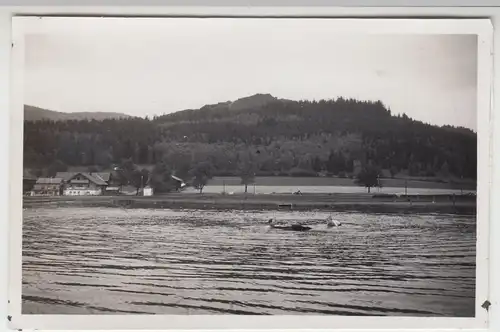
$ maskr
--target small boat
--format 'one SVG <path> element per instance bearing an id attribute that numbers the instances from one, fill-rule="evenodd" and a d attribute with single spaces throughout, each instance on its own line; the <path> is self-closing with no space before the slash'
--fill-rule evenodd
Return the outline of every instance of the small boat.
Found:
<path id="1" fill-rule="evenodd" d="M 312 229 L 311 227 L 305 226 L 299 224 L 285 225 L 276 225 L 274 219 L 270 219 L 268 222 L 271 228 L 272 228 L 289 231 L 307 231 Z"/>

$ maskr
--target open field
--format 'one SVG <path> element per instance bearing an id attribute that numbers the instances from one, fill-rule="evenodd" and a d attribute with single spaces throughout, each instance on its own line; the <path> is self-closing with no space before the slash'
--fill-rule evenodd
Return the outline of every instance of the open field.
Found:
<path id="1" fill-rule="evenodd" d="M 285 177 L 275 176 L 273 177 L 255 177 L 255 184 L 258 186 L 292 186 L 296 187 L 305 186 L 353 186 L 358 187 L 354 180 L 349 178 L 327 177 Z M 404 188 L 405 184 L 409 188 L 444 189 L 452 189 L 475 190 L 477 185 L 475 181 L 466 179 L 458 180 L 453 183 L 443 181 L 436 178 L 397 178 L 393 179 L 389 178 L 381 178 L 380 181 L 383 187 L 397 187 Z M 241 179 L 238 177 L 215 177 L 209 181 L 208 185 L 213 186 L 232 185 L 241 185 Z"/>
<path id="2" fill-rule="evenodd" d="M 404 188 L 406 184 L 407 188 L 414 188 L 468 190 L 475 190 L 477 186 L 476 180 L 470 179 L 453 179 L 453 182 L 448 179 L 443 179 L 436 177 L 416 177 L 400 174 L 393 178 L 381 178 L 380 180 L 383 187 L 397 187 Z M 353 179 L 336 177 L 302 177 L 280 176 L 257 176 L 254 183 L 258 186 L 325 186 L 358 186 Z M 236 185 L 241 185 L 241 179 L 237 176 L 214 176 L 208 183 L 209 186 Z M 70 166 L 67 171 L 87 171 L 88 166 Z M 139 168 L 152 171 L 155 165 L 138 165 Z M 29 172 L 31 170 L 25 169 Z"/>
<path id="3" fill-rule="evenodd" d="M 160 195 L 150 197 L 128 196 L 47 197 L 24 197 L 24 207 L 35 207 L 40 205 L 106 207 L 147 208 L 227 210 L 237 209 L 250 210 L 276 210 L 281 209 L 304 210 L 351 211 L 397 213 L 448 213 L 475 214 L 476 208 L 476 198 L 472 196 L 457 196 L 445 195 L 396 197 L 390 195 L 377 197 L 369 194 L 331 194 L 327 195 L 317 194 L 293 195 L 231 195 L 209 194 L 196 194 L 174 193 L 176 194 Z"/>

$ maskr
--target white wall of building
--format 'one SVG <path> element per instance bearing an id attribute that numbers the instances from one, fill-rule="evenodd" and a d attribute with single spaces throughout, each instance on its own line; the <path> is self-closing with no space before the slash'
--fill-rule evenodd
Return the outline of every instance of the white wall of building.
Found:
<path id="1" fill-rule="evenodd" d="M 65 189 L 63 194 L 66 196 L 90 196 L 101 195 L 102 193 L 103 192 L 99 189 Z"/>

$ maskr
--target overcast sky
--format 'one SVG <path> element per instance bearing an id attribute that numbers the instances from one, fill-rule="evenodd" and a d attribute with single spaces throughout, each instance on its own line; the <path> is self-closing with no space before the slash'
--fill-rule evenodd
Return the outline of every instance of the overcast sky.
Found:
<path id="1" fill-rule="evenodd" d="M 26 35 L 25 90 L 25 104 L 64 112 L 93 111 L 120 112 L 136 116 L 157 115 L 239 98 L 257 93 L 269 93 L 277 97 L 296 100 L 303 99 L 328 99 L 340 96 L 369 100 L 382 100 L 395 113 L 406 113 L 413 118 L 438 125 L 449 124 L 468 127 L 476 130 L 477 41 L 474 35 L 344 35 L 333 33 L 328 20 L 247 20 L 213 19 L 172 19 L 144 21 L 135 25 L 116 21 L 97 23 L 91 20 L 81 24 L 81 34 L 65 34 L 63 25 L 60 33 Z"/>

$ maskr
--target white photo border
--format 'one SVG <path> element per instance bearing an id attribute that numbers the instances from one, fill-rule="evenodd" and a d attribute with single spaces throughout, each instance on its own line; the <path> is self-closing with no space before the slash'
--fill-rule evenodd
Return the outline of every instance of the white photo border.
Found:
<path id="1" fill-rule="evenodd" d="M 267 330 L 274 329 L 324 330 L 333 329 L 364 329 L 372 327 L 379 329 L 432 329 L 488 329 L 488 311 L 482 308 L 482 304 L 489 299 L 489 249 L 490 187 L 492 182 L 491 163 L 492 126 L 491 122 L 492 88 L 493 28 L 489 19 L 412 19 L 344 18 L 332 19 L 332 30 L 353 33 L 390 34 L 476 34 L 478 38 L 478 75 L 477 110 L 478 138 L 477 236 L 476 275 L 476 318 L 456 318 L 370 317 L 306 316 L 271 316 L 183 315 L 22 315 L 21 310 L 22 270 L 22 169 L 23 147 L 23 97 L 24 35 L 33 32 L 39 33 L 61 32 L 60 27 L 64 25 L 65 33 L 74 32 L 71 22 L 86 19 L 75 17 L 14 17 L 12 21 L 13 45 L 11 55 L 10 128 L 9 250 L 9 298 L 8 313 L 11 317 L 10 326 L 16 329 L 79 329 L 181 329 L 210 330 L 235 329 Z M 127 18 L 127 20 L 148 20 L 152 18 Z M 246 19 L 276 19 L 274 18 L 241 18 Z M 118 18 L 101 18 L 106 21 Z M 297 17 L 296 19 L 314 19 Z"/>

